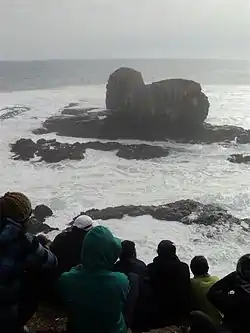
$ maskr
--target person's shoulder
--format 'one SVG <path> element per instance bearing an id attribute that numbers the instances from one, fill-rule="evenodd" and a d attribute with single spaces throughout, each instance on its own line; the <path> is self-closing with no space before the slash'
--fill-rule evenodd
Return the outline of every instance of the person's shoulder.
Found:
<path id="1" fill-rule="evenodd" d="M 143 260 L 137 259 L 136 258 L 136 263 L 142 267 L 146 268 L 148 266 L 144 263 L 146 262 L 141 261 Z"/>
<path id="2" fill-rule="evenodd" d="M 217 276 L 210 276 L 210 281 L 215 283 L 216 282 L 220 280 L 221 279 Z"/>
<path id="3" fill-rule="evenodd" d="M 181 266 L 183 270 L 190 272 L 188 264 L 182 261 L 179 261 L 179 265 Z"/>
<path id="4" fill-rule="evenodd" d="M 117 284 L 122 284 L 124 285 L 129 284 L 128 278 L 124 273 L 118 272 L 110 272 L 110 276 L 115 280 Z"/>
<path id="5" fill-rule="evenodd" d="M 65 282 L 75 277 L 76 277 L 81 274 L 80 269 L 81 268 L 76 267 L 72 267 L 70 271 L 66 272 L 65 272 L 61 275 L 59 279 L 61 283 L 62 282 Z"/>

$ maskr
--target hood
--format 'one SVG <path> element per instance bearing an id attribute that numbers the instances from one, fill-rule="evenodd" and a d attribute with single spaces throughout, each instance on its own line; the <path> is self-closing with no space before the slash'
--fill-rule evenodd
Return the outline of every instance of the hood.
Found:
<path id="1" fill-rule="evenodd" d="M 17 223 L 10 219 L 5 219 L 0 222 L 0 243 L 1 245 L 5 245 L 17 238 L 18 238 L 21 233 L 25 233 L 23 226 L 19 223 Z"/>
<path id="2" fill-rule="evenodd" d="M 81 260 L 84 268 L 92 270 L 112 270 L 121 252 L 121 241 L 112 235 L 108 228 L 101 226 L 97 226 L 88 232 L 83 242 Z"/>
<path id="3" fill-rule="evenodd" d="M 239 278 L 248 282 L 250 282 L 250 254 L 245 254 L 247 255 L 242 256 L 239 260 L 237 264 L 236 271 Z"/>

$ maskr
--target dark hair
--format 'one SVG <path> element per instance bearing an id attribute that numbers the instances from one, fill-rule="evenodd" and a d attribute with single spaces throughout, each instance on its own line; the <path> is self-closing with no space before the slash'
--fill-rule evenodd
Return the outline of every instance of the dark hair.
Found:
<path id="1" fill-rule="evenodd" d="M 124 240 L 122 243 L 122 251 L 120 257 L 122 259 L 129 259 L 133 257 L 136 257 L 136 250 L 135 243 L 132 241 L 128 240 Z"/>
<path id="2" fill-rule="evenodd" d="M 171 257 L 175 257 L 176 255 L 176 248 L 173 242 L 169 240 L 164 240 L 160 242 L 157 249 L 157 252 L 160 257 L 167 257 L 165 258 Z"/>
<path id="3" fill-rule="evenodd" d="M 209 268 L 208 262 L 206 258 L 203 256 L 195 256 L 191 261 L 190 267 L 192 272 L 194 275 L 195 276 L 205 275 L 208 274 Z"/>

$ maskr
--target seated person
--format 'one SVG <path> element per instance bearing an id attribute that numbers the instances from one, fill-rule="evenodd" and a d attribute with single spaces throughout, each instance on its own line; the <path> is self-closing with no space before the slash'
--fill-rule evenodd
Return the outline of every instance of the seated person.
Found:
<path id="1" fill-rule="evenodd" d="M 222 317 L 218 310 L 211 304 L 207 298 L 207 294 L 209 290 L 219 279 L 217 276 L 211 276 L 209 273 L 209 266 L 207 261 L 205 257 L 201 256 L 197 256 L 192 259 L 190 266 L 192 272 L 194 276 L 191 281 L 193 308 L 197 310 L 201 311 L 210 317 L 215 324 L 220 324 Z"/>
<path id="2" fill-rule="evenodd" d="M 0 247 L 1 249 L 0 256 L 0 324 L 1 330 L 12 333 L 21 332 L 23 327 L 33 315 L 36 310 L 38 302 L 40 286 L 40 277 L 44 271 L 56 267 L 57 261 L 55 255 L 41 245 L 35 236 L 26 233 L 28 224 L 32 211 L 30 200 L 24 194 L 15 192 L 9 192 L 0 198 Z"/>
<path id="3" fill-rule="evenodd" d="M 237 264 L 236 270 L 214 284 L 210 289 L 207 296 L 210 301 L 224 316 L 223 321 L 224 325 L 228 328 L 230 332 L 235 333 L 239 333 L 244 332 L 248 330 L 249 324 L 250 295 L 250 254 L 246 254 L 240 258 Z"/>
<path id="4" fill-rule="evenodd" d="M 81 263 L 81 251 L 82 245 L 84 238 L 89 231 L 93 228 L 93 220 L 89 216 L 85 215 L 81 215 L 74 220 L 72 227 L 56 236 L 54 240 L 50 245 L 50 249 L 56 256 L 58 260 L 58 277 L 64 272 L 68 272 L 71 268 L 76 266 Z"/>
<path id="5" fill-rule="evenodd" d="M 97 226 L 88 232 L 83 242 L 81 264 L 77 267 L 73 268 L 68 272 L 63 273 L 59 280 L 59 292 L 63 303 L 68 313 L 68 330 L 72 333 L 97 333 L 101 332 L 110 333 L 125 333 L 127 329 L 125 323 L 123 312 L 129 291 L 129 282 L 127 277 L 123 273 L 113 272 L 115 263 L 121 252 L 121 242 L 106 228 L 102 226 Z"/>
<path id="6" fill-rule="evenodd" d="M 145 263 L 137 258 L 135 243 L 131 241 L 127 240 L 126 240 L 122 242 L 122 251 L 119 259 L 115 265 L 115 271 L 118 271 L 123 273 L 127 275 L 130 273 L 138 274 L 141 278 L 147 275 L 147 267 Z"/>
<path id="7" fill-rule="evenodd" d="M 153 295 L 153 299 L 155 304 L 155 311 L 157 312 L 154 317 L 155 317 L 157 321 L 155 325 L 157 324 L 158 328 L 168 325 L 174 325 L 181 324 L 186 318 L 190 309 L 190 295 L 191 291 L 190 280 L 190 274 L 188 265 L 180 261 L 180 260 L 176 254 L 176 248 L 172 241 L 164 240 L 159 243 L 157 251 L 158 255 L 148 267 L 149 277 Z"/>

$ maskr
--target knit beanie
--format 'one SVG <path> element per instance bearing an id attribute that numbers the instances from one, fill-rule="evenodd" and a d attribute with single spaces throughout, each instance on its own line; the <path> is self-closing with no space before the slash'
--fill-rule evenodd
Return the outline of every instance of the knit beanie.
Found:
<path id="1" fill-rule="evenodd" d="M 32 213 L 32 209 L 30 201 L 24 194 L 17 192 L 7 192 L 5 195 L 0 198 L 0 217 L 3 218 L 7 218 L 11 219 L 16 222 L 20 223 L 24 223 L 28 220 Z"/>

